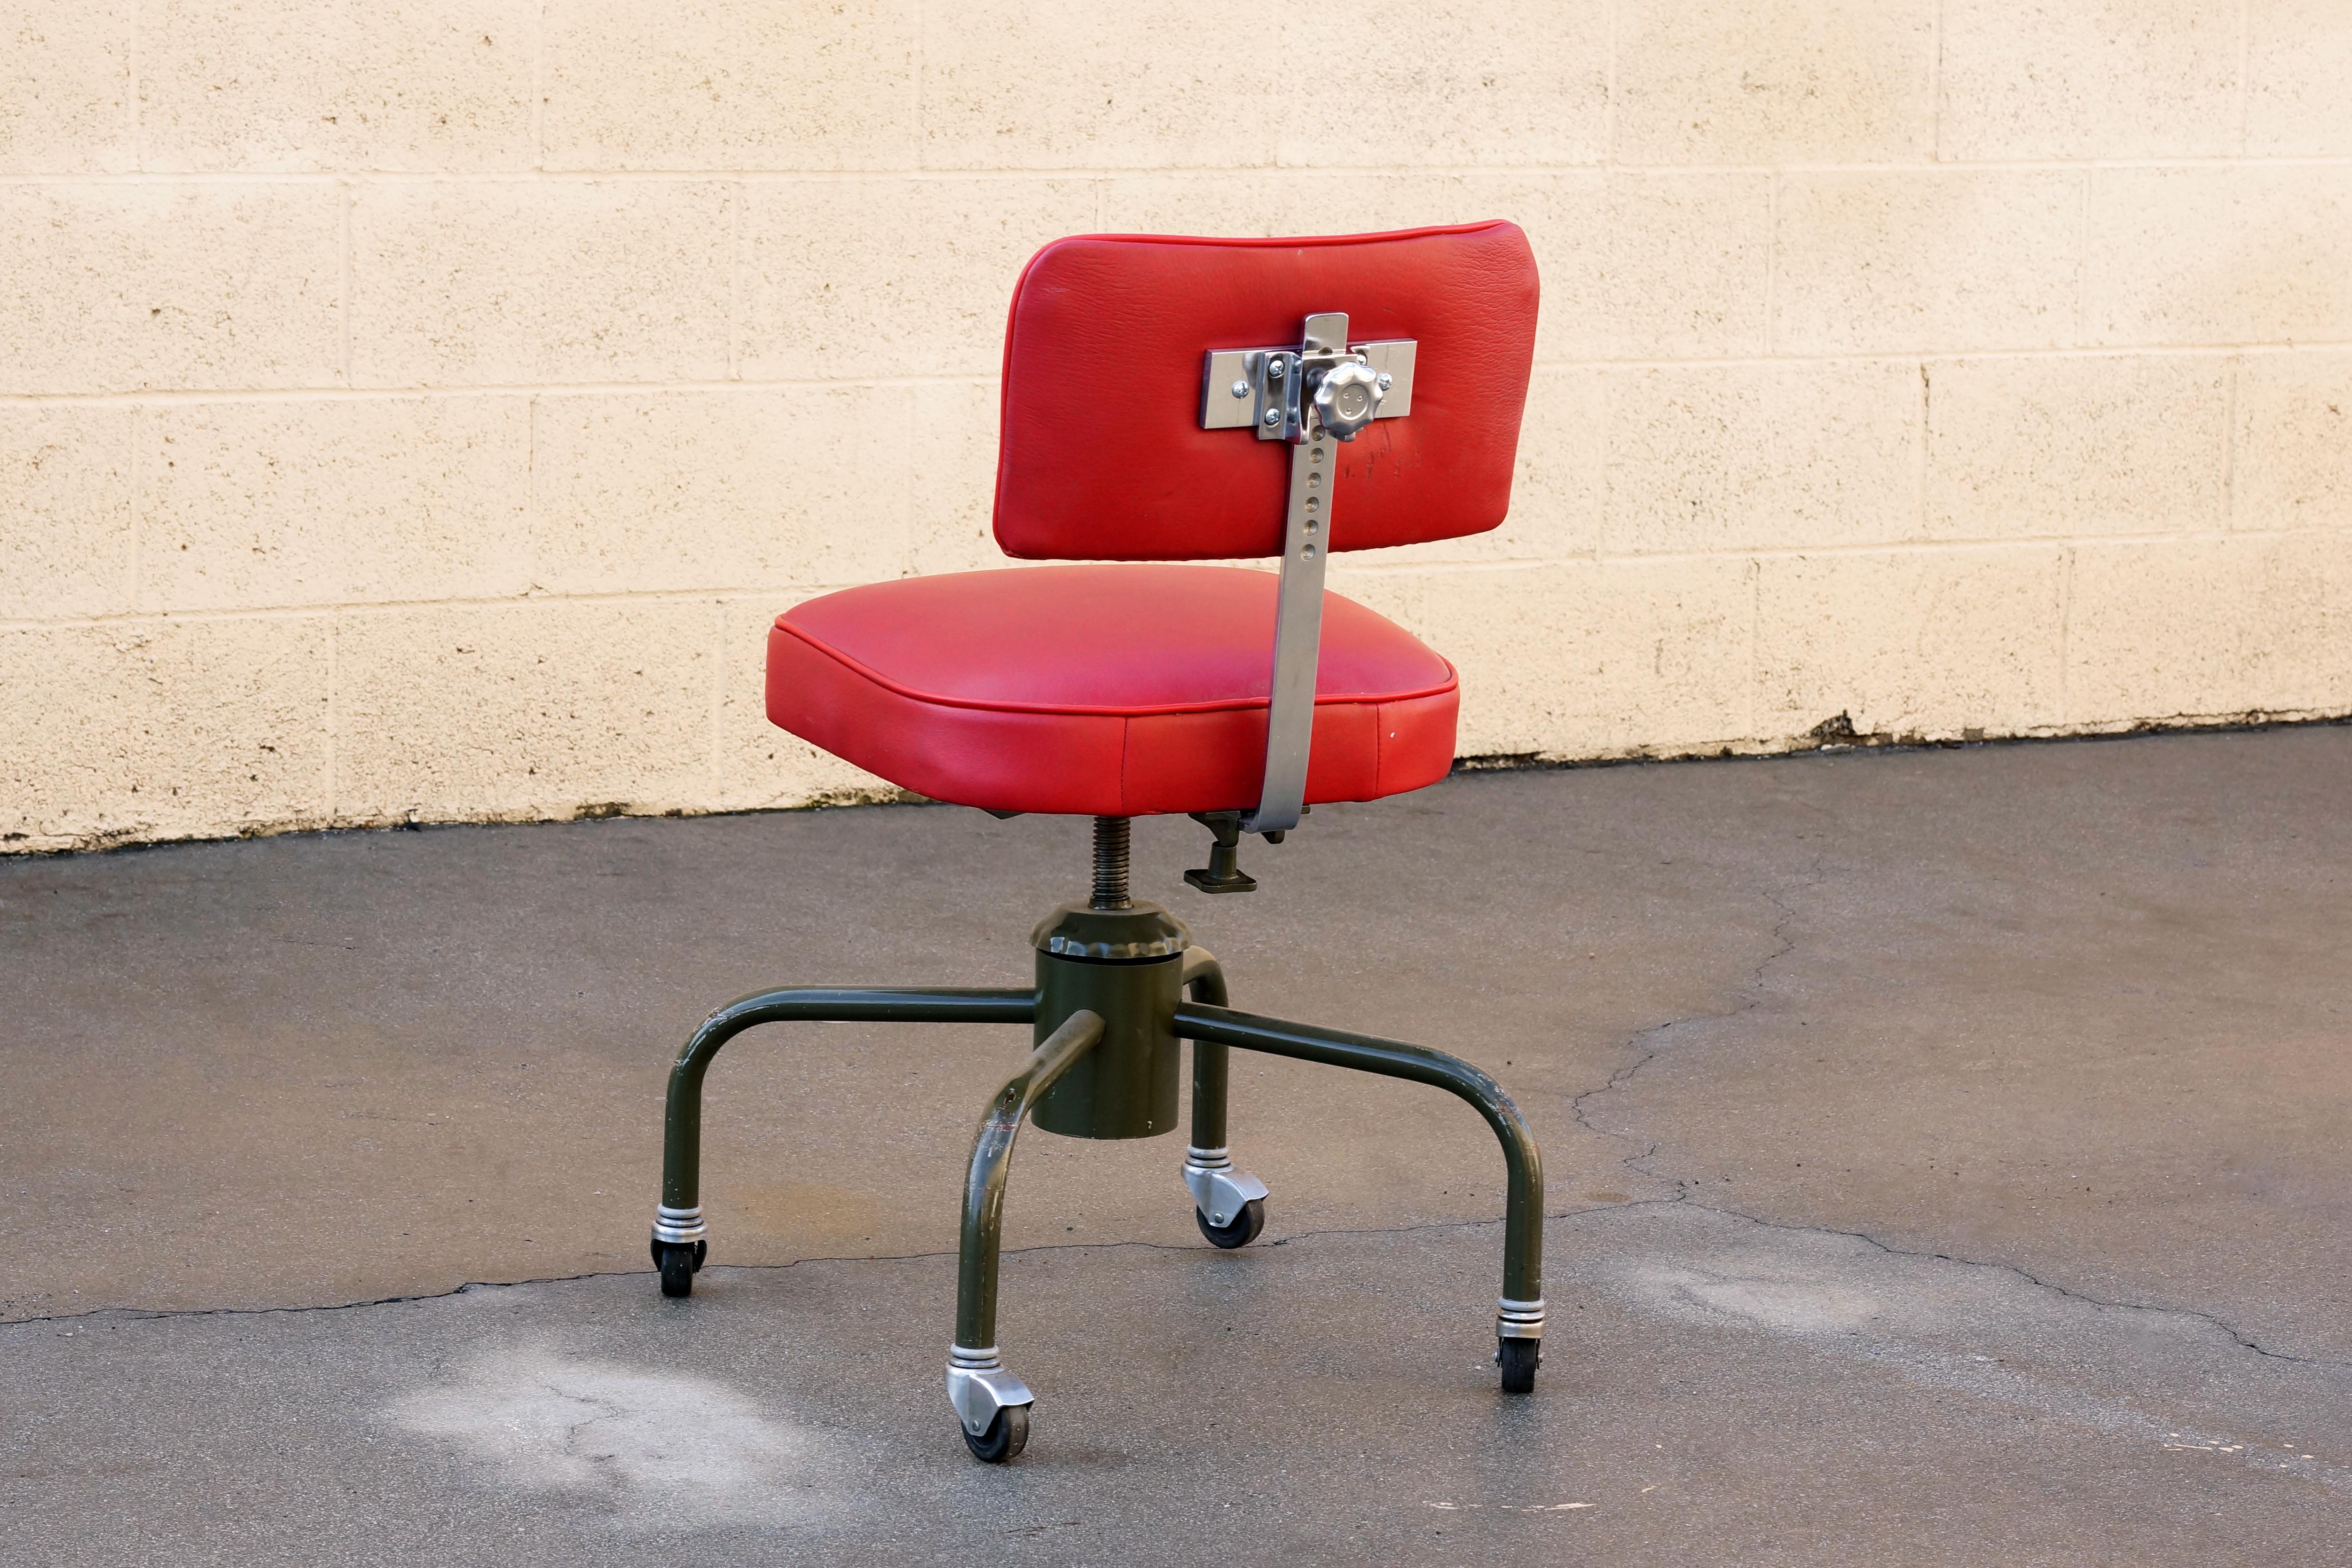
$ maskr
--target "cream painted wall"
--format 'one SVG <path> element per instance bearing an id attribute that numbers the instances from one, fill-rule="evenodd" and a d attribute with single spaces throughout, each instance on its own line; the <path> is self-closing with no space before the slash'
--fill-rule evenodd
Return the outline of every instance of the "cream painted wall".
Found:
<path id="1" fill-rule="evenodd" d="M 26 850 L 335 824 L 736 808 L 845 797 L 872 783 L 770 729 L 760 713 L 761 629 L 778 608 L 830 586 L 988 564 L 995 361 L 1009 285 L 1034 246 L 1075 230 L 1316 233 L 1507 216 L 1534 237 L 1545 279 L 1538 363 L 1513 518 L 1488 538 L 1345 561 L 1338 585 L 1420 630 L 1464 668 L 1464 752 L 1579 757 L 1788 748 L 1842 713 L 1863 733 L 1969 738 L 2352 711 L 2352 6 L 2342 0 L 1374 0 L 1351 7 L 763 0 L 0 0 L 0 847 Z"/>

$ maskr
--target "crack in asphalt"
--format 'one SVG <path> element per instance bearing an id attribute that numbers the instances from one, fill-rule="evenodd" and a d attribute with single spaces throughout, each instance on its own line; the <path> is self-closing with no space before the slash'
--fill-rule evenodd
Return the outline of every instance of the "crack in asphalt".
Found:
<path id="1" fill-rule="evenodd" d="M 446 1289 L 401 1294 L 341 1302 L 281 1304 L 269 1306 L 156 1309 L 122 1306 L 93 1307 L 68 1312 L 0 1320 L 0 1330 L 33 1324 L 69 1322 L 110 1316 L 139 1321 L 244 1316 L 292 1315 L 352 1311 L 377 1307 L 445 1300 L 472 1291 L 614 1279 L 657 1277 L 657 1269 L 625 1268 L 498 1280 L 469 1280 Z M 744 1271 L 782 1271 L 809 1265 L 930 1261 L 958 1258 L 956 1249 L 936 1249 L 908 1253 L 811 1256 L 780 1262 L 714 1263 L 709 1267 Z M 1394 1236 L 1444 1229 L 1499 1226 L 1501 1219 L 1458 1219 L 1421 1222 L 1395 1226 L 1338 1227 L 1289 1233 L 1263 1244 L 1270 1248 L 1322 1237 Z M 1129 1249 L 1192 1254 L 1212 1251 L 1204 1245 L 1123 1239 L 1096 1242 L 1050 1243 L 999 1250 L 1002 1258 L 1060 1252 L 1085 1252 Z M 1591 1205 L 1545 1214 L 1546 1220 L 1565 1218 L 1614 1205 Z"/>
<path id="2" fill-rule="evenodd" d="M 1679 1208 L 1720 1215 L 1785 1234 L 1838 1237 L 1859 1241 L 1888 1256 L 2004 1272 L 2053 1295 L 2102 1310 L 2146 1313 L 2201 1322 L 2227 1335 L 2237 1346 L 2264 1358 L 2329 1372 L 2352 1372 L 2352 1363 L 2279 1351 L 2261 1344 L 2216 1314 L 2191 1308 L 2102 1298 L 2047 1279 L 2012 1263 L 1897 1245 L 1866 1232 L 1833 1226 L 1781 1221 L 1680 1194 L 1547 1211 L 1546 1221 L 1572 1219 L 1585 1215 Z M 616 1269 L 502 1280 L 467 1281 L 446 1290 L 396 1295 L 347 1302 L 184 1309 L 109 1307 L 7 1321 L 0 1329 L 117 1317 L 136 1322 L 225 1317 L 324 1314 L 446 1300 L 471 1292 L 619 1279 L 658 1277 L 653 1269 Z M 1268 1248 L 1328 1238 L 1396 1237 L 1440 1231 L 1498 1229 L 1504 1222 L 1498 1218 L 1426 1221 L 1394 1226 L 1332 1227 L 1292 1233 L 1265 1243 Z M 937 1261 L 957 1257 L 951 1249 L 897 1254 L 816 1256 L 779 1262 L 713 1264 L 730 1271 L 781 1272 L 808 1265 Z M 1193 1254 L 1209 1250 L 1199 1246 L 1133 1240 L 1047 1244 L 1003 1249 L 1002 1257 L 1125 1249 Z"/>
<path id="3" fill-rule="evenodd" d="M 1666 1177 L 1642 1163 L 1656 1154 L 1662 1143 L 1654 1139 L 1637 1152 L 1621 1157 L 1620 1165 L 1653 1182 L 1671 1183 L 1678 1189 L 1672 1197 L 1629 1200 L 1610 1208 L 1685 1205 L 1789 1233 L 1844 1237 L 1864 1242 L 1885 1254 L 2004 1270 L 2041 1289 L 2095 1307 L 2185 1318 L 2208 1323 L 2245 1349 L 2265 1358 L 2335 1371 L 2352 1370 L 2352 1363 L 2299 1355 L 2265 1346 L 2218 1314 L 2193 1308 L 2103 1298 L 2043 1277 L 2016 1264 L 1894 1244 L 1867 1232 L 1832 1226 L 1779 1221 L 1738 1207 L 1699 1200 L 1686 1180 Z M 1598 1137 L 1623 1142 L 1639 1142 L 1635 1134 L 1599 1127 L 1588 1116 L 1586 1102 L 1620 1089 L 1665 1052 L 1661 1036 L 1689 1024 L 1733 1019 L 1762 1005 L 1769 971 L 1799 945 L 1790 931 L 1797 911 L 1774 891 L 1761 889 L 1760 896 L 1780 912 L 1769 933 L 1777 945 L 1759 961 L 1741 988 L 1740 1000 L 1728 1009 L 1686 1015 L 1643 1027 L 1627 1041 L 1639 1053 L 1635 1060 L 1612 1073 L 1603 1084 L 1575 1095 L 1569 1103 L 1571 1120 Z M 1800 886 L 1805 889 L 1820 887 L 1825 851 L 1816 855 Z"/>
<path id="4" fill-rule="evenodd" d="M 1896 1245 L 1867 1232 L 1828 1226 L 1780 1221 L 1731 1207 L 1679 1195 L 1672 1198 L 1640 1200 L 1621 1206 L 1686 1207 L 1701 1212 L 1716 1214 L 1785 1233 L 1856 1239 L 1888 1256 L 1943 1262 L 2004 1272 L 2054 1295 L 2105 1310 L 2149 1313 L 2201 1321 L 2229 1336 L 2239 1346 L 2263 1357 L 2335 1372 L 2352 1372 L 2352 1363 L 2294 1354 L 2263 1346 L 2221 1316 L 2198 1309 L 2104 1298 L 2052 1280 L 2013 1263 Z"/>
<path id="5" fill-rule="evenodd" d="M 1767 975 L 1772 965 L 1795 950 L 1797 943 L 1790 930 L 1797 912 L 1775 892 L 1763 889 L 1759 895 L 1780 913 L 1768 932 L 1777 946 L 1758 962 L 1740 991 L 1740 1000 L 1732 1007 L 1718 1011 L 1685 1015 L 1643 1027 L 1627 1041 L 1638 1054 L 1635 1060 L 1612 1073 L 1603 1084 L 1573 1096 L 1569 1106 L 1571 1120 L 1594 1135 L 1618 1142 L 1635 1142 L 1634 1135 L 1597 1127 L 1589 1118 L 1585 1102 L 1621 1088 L 1664 1053 L 1664 1043 L 1651 1044 L 1667 1032 L 1693 1023 L 1721 1021 L 1736 1017 L 1761 1005 Z M 1654 1140 L 1645 1148 L 1622 1158 L 1619 1165 L 1656 1183 L 1673 1180 L 1644 1168 L 1640 1163 L 1654 1154 L 1661 1145 Z M 1809 889 L 1820 885 L 1825 852 L 1817 853 L 1801 884 Z"/>
<path id="6" fill-rule="evenodd" d="M 563 1430 L 562 1451 L 568 1455 L 575 1455 L 582 1432 L 597 1423 L 615 1418 L 625 1414 L 619 1406 L 593 1395 L 573 1394 L 548 1382 L 542 1382 L 540 1386 L 561 1400 L 587 1406 L 594 1413 L 566 1425 Z M 612 1460 L 613 1455 L 589 1456 L 591 1462 L 606 1462 Z"/>

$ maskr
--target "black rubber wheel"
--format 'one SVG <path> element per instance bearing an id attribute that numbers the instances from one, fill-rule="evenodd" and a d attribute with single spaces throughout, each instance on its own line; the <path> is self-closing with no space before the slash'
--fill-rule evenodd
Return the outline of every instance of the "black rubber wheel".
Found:
<path id="1" fill-rule="evenodd" d="M 1540 1362 L 1541 1342 L 1536 1339 L 1498 1339 L 1496 1358 L 1500 1370 L 1501 1391 L 1514 1395 L 1532 1393 L 1537 1370 Z"/>
<path id="2" fill-rule="evenodd" d="M 1218 1248 L 1231 1250 L 1246 1246 L 1262 1233 L 1265 1224 L 1265 1205 L 1263 1198 L 1248 1201 L 1231 1224 L 1222 1227 L 1213 1226 L 1206 1215 L 1196 1207 L 1195 1215 L 1198 1227 L 1204 1237 Z"/>
<path id="3" fill-rule="evenodd" d="M 974 1458 L 985 1463 L 999 1464 L 1007 1462 L 1020 1455 L 1028 1440 L 1030 1426 L 1030 1406 L 1025 1404 L 1003 1407 L 996 1414 L 984 1434 L 976 1437 L 959 1425 L 968 1447 Z"/>
<path id="4" fill-rule="evenodd" d="M 693 1274 L 701 1268 L 707 1256 L 707 1241 L 698 1240 L 691 1245 L 655 1240 L 652 1245 L 653 1259 L 659 1272 L 662 1294 L 668 1297 L 682 1298 L 691 1295 Z"/>
<path id="5" fill-rule="evenodd" d="M 707 1238 L 697 1240 L 693 1245 L 692 1268 L 698 1272 L 703 1268 L 708 1253 Z M 665 1243 L 656 1236 L 650 1242 L 651 1259 L 657 1269 L 662 1265 Z"/>

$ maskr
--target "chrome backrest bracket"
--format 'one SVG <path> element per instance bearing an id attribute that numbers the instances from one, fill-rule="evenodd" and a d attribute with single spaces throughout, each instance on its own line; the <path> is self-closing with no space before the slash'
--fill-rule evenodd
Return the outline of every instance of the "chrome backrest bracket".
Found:
<path id="1" fill-rule="evenodd" d="M 1267 747 L 1259 802 L 1240 822 L 1243 831 L 1272 835 L 1295 827 L 1302 816 L 1313 723 L 1326 567 L 1339 444 L 1351 441 L 1372 421 L 1409 414 L 1416 343 L 1409 339 L 1348 344 L 1346 314 L 1328 311 L 1307 317 L 1298 347 L 1209 352 L 1204 363 L 1200 417 L 1203 429 L 1254 427 L 1259 439 L 1292 443 L 1268 714 Z"/>

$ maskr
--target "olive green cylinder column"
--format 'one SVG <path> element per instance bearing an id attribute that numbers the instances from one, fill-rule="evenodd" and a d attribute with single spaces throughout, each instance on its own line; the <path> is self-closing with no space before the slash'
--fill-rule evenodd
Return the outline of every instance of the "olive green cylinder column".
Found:
<path id="1" fill-rule="evenodd" d="M 1181 990 L 1181 958 L 1118 962 L 1065 958 L 1041 952 L 1036 957 L 1039 987 L 1036 1037 L 1040 1043 L 1077 1011 L 1092 1012 L 1106 1021 L 1102 1039 L 1038 1100 L 1032 1118 L 1038 1127 L 1063 1135 L 1097 1139 L 1131 1139 L 1160 1135 L 1178 1126 L 1181 1047 L 1172 1026 Z"/>
<path id="2" fill-rule="evenodd" d="M 1177 1127 L 1181 1046 L 1173 1027 L 1190 935 L 1181 923 L 1156 905 L 1123 900 L 1114 907 L 1066 904 L 1033 931 L 1039 986 L 1034 1037 L 1041 1044 L 1069 1016 L 1084 1010 L 1103 1019 L 1102 1038 L 1036 1101 L 1034 1124 L 1051 1132 L 1083 1138 L 1126 1139 L 1157 1136 Z"/>

